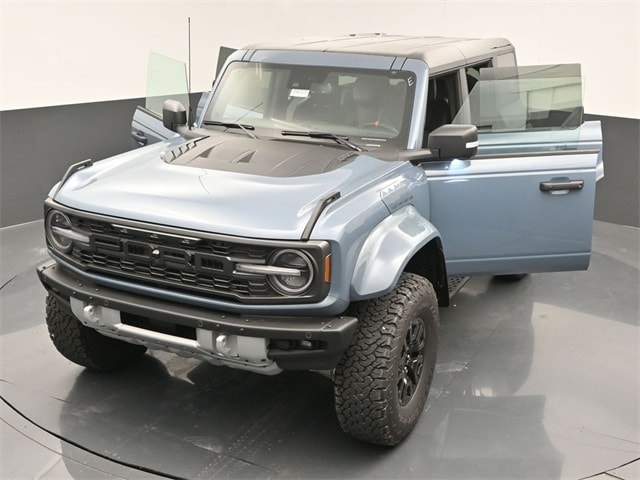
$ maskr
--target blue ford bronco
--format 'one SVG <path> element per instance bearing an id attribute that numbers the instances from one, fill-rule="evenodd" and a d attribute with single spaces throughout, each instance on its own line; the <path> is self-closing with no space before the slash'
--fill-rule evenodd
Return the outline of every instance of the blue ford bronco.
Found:
<path id="1" fill-rule="evenodd" d="M 451 278 L 587 269 L 590 257 L 595 188 L 603 173 L 601 125 L 583 120 L 581 68 L 579 64 L 517 67 L 514 48 L 507 39 L 466 39 L 369 34 L 249 46 L 230 54 L 195 117 L 175 98 L 135 111 L 132 135 L 144 147 L 101 161 L 86 160 L 71 167 L 45 200 L 45 234 L 52 259 L 37 270 L 47 292 L 46 320 L 53 344 L 66 358 L 89 369 L 107 371 L 123 367 L 151 349 L 162 349 L 220 365 L 270 375 L 291 369 L 322 371 L 333 379 L 337 417 L 343 430 L 356 438 L 382 445 L 397 445 L 411 432 L 424 408 L 436 364 L 440 307 L 449 305 Z"/>

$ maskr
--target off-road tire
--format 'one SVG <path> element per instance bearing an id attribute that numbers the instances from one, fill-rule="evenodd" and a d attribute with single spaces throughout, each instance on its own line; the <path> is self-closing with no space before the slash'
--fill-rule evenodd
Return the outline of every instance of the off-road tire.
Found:
<path id="1" fill-rule="evenodd" d="M 89 369 L 103 372 L 117 370 L 133 362 L 146 352 L 146 347 L 129 343 L 105 336 L 90 328 L 85 326 L 77 319 L 60 306 L 56 297 L 50 294 L 46 298 L 46 321 L 50 337 L 55 347 L 64 357 L 73 362 Z"/>
<path id="2" fill-rule="evenodd" d="M 351 343 L 335 370 L 334 391 L 336 412 L 340 425 L 345 432 L 358 439 L 375 444 L 390 446 L 400 443 L 413 429 L 417 423 L 427 398 L 433 376 L 437 354 L 439 319 L 437 298 L 431 282 L 415 274 L 403 273 L 396 288 L 390 293 L 381 297 L 354 304 L 350 313 L 358 317 L 358 328 Z M 411 395 L 407 397 L 407 389 L 400 386 L 400 381 L 406 377 L 406 367 L 409 357 L 406 347 L 407 342 L 423 345 L 418 349 L 423 359 L 421 371 Z M 420 322 L 424 328 L 425 339 L 423 343 L 410 341 L 411 335 L 419 330 Z M 399 392 L 405 393 L 403 405 Z M 414 347 L 413 354 L 418 355 Z"/>

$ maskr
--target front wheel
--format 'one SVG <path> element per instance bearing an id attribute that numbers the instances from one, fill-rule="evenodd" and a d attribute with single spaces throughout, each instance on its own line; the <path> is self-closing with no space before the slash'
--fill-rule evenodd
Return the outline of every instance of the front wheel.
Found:
<path id="1" fill-rule="evenodd" d="M 358 319 L 358 328 L 350 345 L 336 368 L 334 392 L 337 416 L 343 430 L 354 437 L 371 443 L 390 446 L 398 444 L 410 433 L 417 423 L 427 398 L 436 362 L 439 319 L 436 294 L 430 282 L 424 278 L 414 274 L 403 273 L 395 289 L 389 294 L 354 305 L 353 312 Z"/>

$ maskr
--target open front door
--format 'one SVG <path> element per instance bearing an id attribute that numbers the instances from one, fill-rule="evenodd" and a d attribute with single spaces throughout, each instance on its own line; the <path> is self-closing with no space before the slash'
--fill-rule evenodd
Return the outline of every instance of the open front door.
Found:
<path id="1" fill-rule="evenodd" d="M 162 106 L 165 100 L 170 99 L 180 101 L 186 108 L 188 104 L 188 91 L 186 66 L 183 62 L 152 52 L 149 56 L 147 78 L 147 93 L 144 107 L 138 106 L 134 114 L 131 127 L 131 133 L 134 146 L 138 147 L 147 145 L 178 136 L 177 133 L 164 127 L 162 121 Z"/>
<path id="2" fill-rule="evenodd" d="M 423 164 L 430 188 L 430 219 L 441 233 L 449 275 L 500 274 L 587 269 L 590 257 L 596 180 L 603 176 L 601 129 L 598 122 L 582 123 L 582 81 L 577 64 L 513 69 L 488 69 L 471 93 L 453 123 L 476 125 L 479 129 L 480 144 L 478 154 L 470 160 L 455 160 Z"/>
<path id="3" fill-rule="evenodd" d="M 190 105 L 187 72 L 186 66 L 183 62 L 152 52 L 149 56 L 147 79 L 147 93 L 144 107 L 138 105 L 133 117 L 131 127 L 131 134 L 134 147 L 144 146 L 179 136 L 176 132 L 164 127 L 162 120 L 162 109 L 164 101 L 170 99 L 180 101 L 188 110 Z M 220 46 L 216 73 L 217 77 L 228 57 L 237 50 Z M 199 118 L 209 100 L 210 92 L 203 92 L 196 106 L 195 117 Z"/>

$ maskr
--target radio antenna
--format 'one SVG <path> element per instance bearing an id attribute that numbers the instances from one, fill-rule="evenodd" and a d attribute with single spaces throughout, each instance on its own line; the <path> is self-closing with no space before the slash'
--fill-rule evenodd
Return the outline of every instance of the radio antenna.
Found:
<path id="1" fill-rule="evenodd" d="M 191 103 L 191 20 L 188 16 L 188 75 L 187 79 L 188 109 L 188 128 L 191 129 L 193 122 L 193 115 Z"/>

